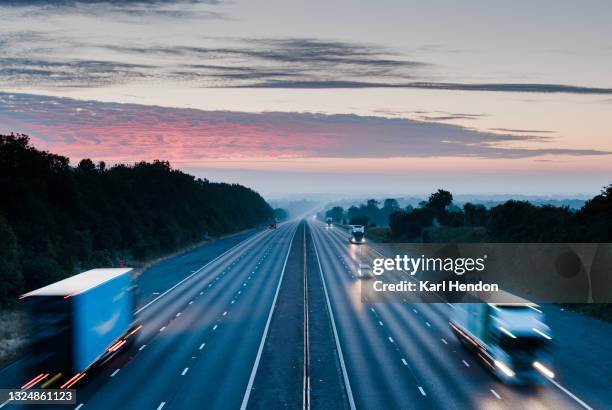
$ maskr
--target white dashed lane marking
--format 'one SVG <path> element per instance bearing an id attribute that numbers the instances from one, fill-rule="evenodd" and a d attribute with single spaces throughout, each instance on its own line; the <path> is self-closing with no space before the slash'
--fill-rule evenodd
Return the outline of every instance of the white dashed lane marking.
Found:
<path id="1" fill-rule="evenodd" d="M 500 396 L 495 390 L 491 389 L 490 388 L 491 393 L 499 400 L 501 400 L 501 397 Z"/>
<path id="2" fill-rule="evenodd" d="M 114 377 L 120 370 L 121 369 L 116 369 L 110 376 L 110 377 Z"/>

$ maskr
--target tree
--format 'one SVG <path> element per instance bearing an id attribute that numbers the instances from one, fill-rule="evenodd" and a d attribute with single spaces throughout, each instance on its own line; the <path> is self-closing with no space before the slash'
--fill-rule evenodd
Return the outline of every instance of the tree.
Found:
<path id="1" fill-rule="evenodd" d="M 274 216 L 275 220 L 280 222 L 283 221 L 287 220 L 289 216 L 287 211 L 284 209 L 280 208 L 276 208 L 275 210 L 274 208 Z"/>
<path id="2" fill-rule="evenodd" d="M 464 204 L 463 209 L 465 217 L 465 225 L 470 226 L 485 226 L 487 219 L 487 211 L 486 207 L 480 204 L 474 204 L 467 202 L 469 203 Z"/>
<path id="3" fill-rule="evenodd" d="M 357 225 L 368 226 L 369 222 L 369 220 L 367 216 L 366 216 L 360 215 L 362 216 L 356 216 L 351 219 L 350 218 L 349 224 L 352 225 Z"/>
<path id="4" fill-rule="evenodd" d="M 142 162 L 132 165 L 119 164 L 109 168 L 101 161 L 97 166 L 89 159 L 84 159 L 72 168 L 68 158 L 30 147 L 27 135 L 0 135 L 0 192 L 4 193 L 0 206 L 0 290 L 0 304 L 13 299 L 19 292 L 42 286 L 89 268 L 113 266 L 120 259 L 130 263 L 156 257 L 202 240 L 203 231 L 217 236 L 249 228 L 269 221 L 273 216 L 273 210 L 258 193 L 241 185 L 210 182 L 173 169 L 167 161 Z"/>
<path id="5" fill-rule="evenodd" d="M 5 306 L 10 303 L 11 297 L 21 292 L 23 286 L 21 273 L 21 267 L 19 259 L 17 240 L 11 228 L 3 217 L 0 214 L 0 306 Z"/>
<path id="6" fill-rule="evenodd" d="M 334 207 L 327 211 L 326 210 L 325 216 L 328 217 L 332 218 L 333 221 L 337 223 L 342 223 L 343 216 L 344 214 L 344 210 L 342 207 L 338 206 L 334 206 Z"/>
<path id="7" fill-rule="evenodd" d="M 392 198 L 388 198 L 384 200 L 383 205 L 383 209 L 389 211 L 394 212 L 400 209 L 397 199 Z"/>
<path id="8" fill-rule="evenodd" d="M 445 213 L 446 207 L 450 205 L 453 200 L 453 196 L 449 191 L 438 189 L 438 191 L 431 194 L 429 198 L 426 206 L 434 210 L 435 214 L 439 217 Z"/>

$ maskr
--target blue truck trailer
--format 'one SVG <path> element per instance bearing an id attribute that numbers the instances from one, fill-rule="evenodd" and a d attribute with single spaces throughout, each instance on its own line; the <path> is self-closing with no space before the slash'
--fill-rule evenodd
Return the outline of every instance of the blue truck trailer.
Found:
<path id="1" fill-rule="evenodd" d="M 26 294 L 21 297 L 28 313 L 30 336 L 30 365 L 35 384 L 25 383 L 26 388 L 38 386 L 42 387 L 57 386 L 64 388 L 70 388 L 85 377 L 86 373 L 111 356 L 130 346 L 141 326 L 134 322 L 135 298 L 135 290 L 131 268 L 92 269 Z"/>

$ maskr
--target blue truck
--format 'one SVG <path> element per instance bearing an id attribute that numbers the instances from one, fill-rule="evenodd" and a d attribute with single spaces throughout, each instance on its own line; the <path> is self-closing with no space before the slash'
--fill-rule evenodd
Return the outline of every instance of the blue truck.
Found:
<path id="1" fill-rule="evenodd" d="M 135 298 L 135 290 L 131 268 L 91 269 L 90 270 L 25 294 L 21 298 L 25 304 L 28 315 L 30 339 L 30 363 L 33 379 L 24 385 L 27 388 L 57 386 L 64 388 L 71 388 L 99 364 L 120 351 L 129 348 L 141 326 L 134 322 Z"/>

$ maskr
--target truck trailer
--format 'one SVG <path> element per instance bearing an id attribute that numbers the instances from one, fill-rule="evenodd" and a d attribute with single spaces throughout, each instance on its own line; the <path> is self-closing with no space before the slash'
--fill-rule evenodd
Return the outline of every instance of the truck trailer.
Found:
<path id="1" fill-rule="evenodd" d="M 474 351 L 487 367 L 501 380 L 510 384 L 538 384 L 547 378 L 551 379 L 556 376 L 552 370 L 551 357 L 549 352 L 551 336 L 550 328 L 545 324 L 544 315 L 537 305 L 530 303 L 455 303 L 450 321 L 450 325 L 458 339 L 468 348 Z"/>
<path id="2" fill-rule="evenodd" d="M 131 346 L 136 334 L 141 326 L 134 322 L 135 298 L 135 291 L 130 268 L 111 268 L 109 269 L 95 269 L 84 272 L 25 294 L 21 297 L 28 313 L 30 340 L 30 364 L 32 375 L 38 375 L 32 380 L 39 379 L 31 385 L 30 381 L 24 385 L 30 387 L 38 386 L 42 387 L 59 386 L 63 388 L 69 388 L 85 377 L 86 373 L 118 352 Z"/>

